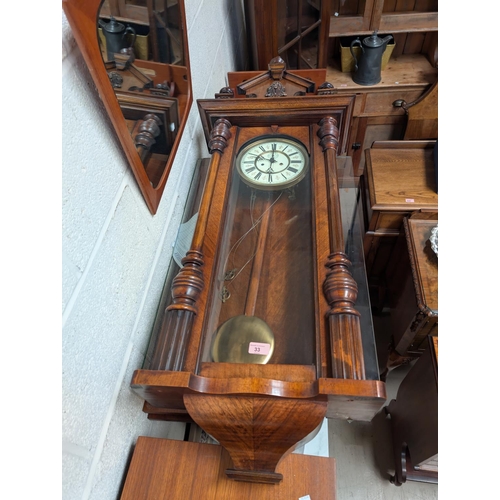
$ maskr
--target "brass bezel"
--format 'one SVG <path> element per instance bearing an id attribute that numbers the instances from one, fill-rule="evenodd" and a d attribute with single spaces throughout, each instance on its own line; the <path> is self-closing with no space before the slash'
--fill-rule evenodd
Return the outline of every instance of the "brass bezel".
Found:
<path id="1" fill-rule="evenodd" d="M 309 170 L 310 162 L 309 154 L 302 142 L 289 136 L 279 135 L 264 135 L 249 141 L 242 146 L 237 155 L 236 160 L 236 167 L 241 179 L 244 183 L 252 188 L 264 191 L 279 191 L 290 188 L 296 185 L 305 177 Z M 273 141 L 278 141 L 288 143 L 294 146 L 302 153 L 305 164 L 303 169 L 298 176 L 290 180 L 280 183 L 276 183 L 272 185 L 266 185 L 254 182 L 243 173 L 241 162 L 244 155 L 251 149 L 261 144 L 267 144 Z"/>

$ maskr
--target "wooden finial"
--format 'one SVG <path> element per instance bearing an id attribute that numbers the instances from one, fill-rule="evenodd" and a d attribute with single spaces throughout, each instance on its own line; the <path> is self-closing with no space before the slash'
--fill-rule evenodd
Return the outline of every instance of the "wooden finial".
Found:
<path id="1" fill-rule="evenodd" d="M 227 146 L 227 142 L 231 135 L 230 129 L 232 125 L 228 120 L 224 119 L 218 119 L 215 123 L 212 130 L 210 134 L 209 144 L 208 144 L 210 153 L 213 154 L 216 150 L 222 154 Z"/>
<path id="2" fill-rule="evenodd" d="M 329 116 L 322 119 L 319 123 L 320 128 L 317 133 L 317 134 L 320 139 L 320 144 L 325 152 L 326 149 L 332 149 L 337 150 L 339 133 L 339 129 L 337 127 L 337 122 L 335 118 Z"/>
<path id="3" fill-rule="evenodd" d="M 283 74 L 286 69 L 286 65 L 284 61 L 281 57 L 277 56 L 271 60 L 268 66 L 269 71 L 271 75 L 274 80 L 280 80 L 283 76 Z"/>

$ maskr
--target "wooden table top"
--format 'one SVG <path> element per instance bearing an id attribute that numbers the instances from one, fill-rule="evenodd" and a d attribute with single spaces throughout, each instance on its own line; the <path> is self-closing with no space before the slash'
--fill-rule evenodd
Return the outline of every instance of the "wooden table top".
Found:
<path id="1" fill-rule="evenodd" d="M 411 218 L 405 219 L 404 224 L 414 282 L 416 287 L 417 300 L 421 309 L 427 309 L 434 314 L 438 314 L 438 258 L 432 249 L 429 239 L 432 229 L 438 225 L 437 215 L 435 219 Z"/>
<path id="2" fill-rule="evenodd" d="M 294 454 L 289 454 L 278 464 L 277 471 L 283 474 L 283 480 L 278 484 L 264 484 L 235 481 L 228 478 L 224 471 L 232 466 L 231 460 L 227 452 L 219 445 L 208 444 L 144 437 L 139 437 L 134 452 L 122 493 L 121 500 L 157 500 L 161 499 L 176 500 L 286 500 L 306 498 L 328 500 L 336 500 L 336 478 L 335 459 L 331 458 Z"/>
<path id="3" fill-rule="evenodd" d="M 438 210 L 438 199 L 435 170 L 433 156 L 433 146 L 435 141 L 414 141 L 421 143 L 420 147 L 407 143 L 412 141 L 394 141 L 394 144 L 384 147 L 375 145 L 370 149 L 366 150 L 366 174 L 369 191 L 371 207 L 374 210 L 416 210 L 421 208 Z"/>

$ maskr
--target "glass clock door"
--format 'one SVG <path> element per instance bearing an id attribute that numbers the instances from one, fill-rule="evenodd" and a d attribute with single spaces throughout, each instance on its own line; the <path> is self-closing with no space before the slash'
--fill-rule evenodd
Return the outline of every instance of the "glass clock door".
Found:
<path id="1" fill-rule="evenodd" d="M 274 191 L 257 189 L 246 185 L 235 167 L 232 174 L 232 181 L 215 277 L 211 285 L 208 320 L 205 328 L 206 336 L 202 361 L 312 365 L 315 361 L 315 299 L 314 294 L 315 282 L 310 172 L 293 187 Z"/>

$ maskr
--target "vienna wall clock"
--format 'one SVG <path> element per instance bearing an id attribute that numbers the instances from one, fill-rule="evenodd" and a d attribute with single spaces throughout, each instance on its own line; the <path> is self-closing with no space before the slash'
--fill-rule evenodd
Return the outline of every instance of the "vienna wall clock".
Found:
<path id="1" fill-rule="evenodd" d="M 355 309 L 358 288 L 350 270 L 351 264 L 345 252 L 337 174 L 337 152 L 345 150 L 354 97 L 333 95 L 331 87 L 319 85 L 299 71 L 283 79 L 285 68 L 275 70 L 281 61 L 273 61 L 270 71 L 251 78 L 242 78 L 247 94 L 238 94 L 237 88 L 223 88 L 218 98 L 197 101 L 211 155 L 211 159 L 192 243 L 182 262 L 183 266 L 172 283 L 172 301 L 165 311 L 162 326 L 157 336 L 149 369 L 135 371 L 131 388 L 145 400 L 145 410 L 151 418 L 194 421 L 228 450 L 234 465 L 225 474 L 236 480 L 275 483 L 283 479 L 275 470 L 278 462 L 321 423 L 324 417 L 370 420 L 385 402 L 385 383 L 367 378 L 359 312 Z"/>

